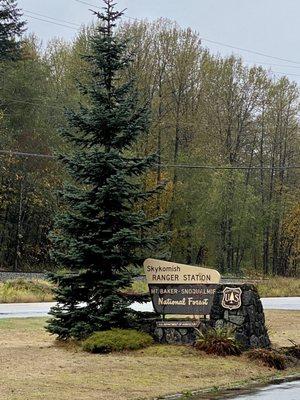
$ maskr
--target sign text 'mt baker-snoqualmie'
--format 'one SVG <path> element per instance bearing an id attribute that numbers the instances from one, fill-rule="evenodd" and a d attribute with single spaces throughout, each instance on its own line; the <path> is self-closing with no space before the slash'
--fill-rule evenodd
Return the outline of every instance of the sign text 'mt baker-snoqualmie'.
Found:
<path id="1" fill-rule="evenodd" d="M 176 284 L 178 283 L 151 283 L 149 286 L 151 297 L 154 309 L 158 314 L 192 315 L 208 315 L 210 312 L 217 286 L 216 284 L 190 283 Z"/>

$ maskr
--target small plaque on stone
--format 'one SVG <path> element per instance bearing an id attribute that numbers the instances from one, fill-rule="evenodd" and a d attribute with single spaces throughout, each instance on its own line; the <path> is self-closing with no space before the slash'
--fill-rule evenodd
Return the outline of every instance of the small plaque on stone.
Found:
<path id="1" fill-rule="evenodd" d="M 157 327 L 160 328 L 197 328 L 199 327 L 201 322 L 199 321 L 158 321 L 157 323 Z"/>

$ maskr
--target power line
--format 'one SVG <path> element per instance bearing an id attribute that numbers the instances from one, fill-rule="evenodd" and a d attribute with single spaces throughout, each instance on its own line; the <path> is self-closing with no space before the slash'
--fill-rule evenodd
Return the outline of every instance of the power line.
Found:
<path id="1" fill-rule="evenodd" d="M 101 7 L 95 5 L 82 0 L 73 0 L 76 2 L 86 5 L 97 8 L 97 9 L 101 9 Z"/>
<path id="2" fill-rule="evenodd" d="M 5 100 L 5 103 L 15 103 L 26 104 L 36 106 L 42 106 L 46 108 L 58 109 L 59 110 L 65 111 L 65 108 L 54 104 L 52 105 L 51 105 L 47 103 L 41 103 L 41 99 L 36 98 L 38 99 L 35 100 L 35 99 L 32 100 L 37 102 L 36 103 L 34 102 L 25 101 L 21 100 Z M 42 99 L 45 100 L 45 98 Z M 50 98 L 49 100 L 51 100 Z"/>
<path id="3" fill-rule="evenodd" d="M 263 65 L 272 66 L 286 68 L 300 69 L 300 66 L 295 65 L 287 65 L 277 64 L 265 62 L 259 62 L 247 60 L 243 59 L 243 62 L 251 64 L 253 64 L 258 65 L 256 64 Z"/>
<path id="4" fill-rule="evenodd" d="M 277 74 L 283 75 L 286 76 L 291 76 L 300 77 L 300 74 L 291 73 L 287 73 L 278 71 L 273 71 L 271 70 L 272 73 L 276 75 Z"/>
<path id="5" fill-rule="evenodd" d="M 207 38 L 201 37 L 202 40 L 211 43 L 216 44 L 234 49 L 258 55 L 268 58 L 274 59 L 300 65 L 300 62 L 298 61 L 291 60 L 271 55 L 254 50 L 252 50 L 235 46 L 221 42 L 215 41 Z M 96 8 L 101 9 L 101 7 L 95 5 L 82 0 L 73 0 L 79 3 L 91 6 Z M 124 14 L 127 18 L 142 22 L 142 20 L 140 19 L 129 16 L 126 14 Z"/>
<path id="6" fill-rule="evenodd" d="M 222 170 L 260 170 L 264 169 L 265 170 L 277 170 L 296 169 L 300 169 L 300 165 L 289 166 L 275 167 L 277 166 L 272 167 L 250 166 L 222 166 L 202 165 L 180 164 L 159 164 L 159 166 L 167 168 L 178 168 L 197 169 L 201 169 Z"/>
<path id="7" fill-rule="evenodd" d="M 274 56 L 269 55 L 264 53 L 253 50 L 248 49 L 234 46 L 229 44 L 212 40 L 202 37 L 201 36 L 201 40 L 214 44 L 215 44 L 230 48 L 235 49 L 253 54 L 259 55 L 265 57 L 282 61 L 289 62 L 295 64 L 300 64 L 300 62 Z"/>
<path id="8" fill-rule="evenodd" d="M 24 9 L 25 12 L 28 13 L 39 16 L 39 17 L 43 17 L 51 20 L 60 22 L 61 23 L 65 23 L 70 25 L 74 25 L 75 26 L 80 27 L 80 24 L 75 23 L 64 20 L 59 19 L 42 14 L 28 10 L 26 10 Z"/>
<path id="9" fill-rule="evenodd" d="M 300 65 L 300 62 L 271 55 L 254 50 L 244 48 L 235 46 L 225 43 L 213 40 L 201 36 L 201 40 L 210 43 L 215 44 L 233 49 L 250 53 L 262 56 L 268 58 Z M 71 24 L 80 27 L 80 25 L 73 22 L 65 21 L 61 20 L 31 11 L 26 11 L 36 15 L 37 15 L 53 20 L 51 21 L 36 17 L 29 15 L 24 14 L 25 16 L 46 22 L 76 30 L 76 28 L 60 23 L 61 22 L 66 22 L 67 24 Z M 82 4 L 97 8 L 98 10 L 102 8 L 91 3 L 81 0 L 73 0 Z M 142 22 L 142 20 L 138 18 L 132 17 L 126 14 L 124 14 L 126 18 Z M 297 76 L 288 73 L 278 72 L 278 74 L 282 74 L 286 75 Z M 59 22 L 55 22 L 52 21 L 61 21 Z M 295 65 L 294 68 L 298 68 Z M 275 73 L 277 71 L 272 71 Z M 264 63 L 259 63 L 262 64 Z"/>
<path id="10" fill-rule="evenodd" d="M 7 155 L 17 156 L 24 157 L 31 157 L 42 158 L 55 159 L 56 157 L 52 155 L 43 154 L 35 153 L 29 153 L 16 151 L 4 150 L 0 150 L 0 154 Z"/>
<path id="11" fill-rule="evenodd" d="M 277 166 L 272 167 L 250 166 L 221 166 L 203 165 L 181 164 L 166 164 L 162 163 L 155 165 L 165 168 L 175 168 L 198 169 L 222 170 L 262 170 L 260 169 L 269 170 L 279 170 L 296 169 L 300 169 L 300 165 L 289 166 L 275 167 Z M 23 157 L 35 157 L 40 158 L 57 159 L 57 156 L 45 154 L 35 153 L 30 153 L 17 151 L 5 150 L 0 150 L 0 154 L 11 155 Z"/>
<path id="12" fill-rule="evenodd" d="M 268 69 L 264 68 L 264 71 L 272 73 L 273 75 L 277 75 L 290 76 L 300 77 L 300 74 L 297 74 L 292 72 L 288 72 L 276 71 L 272 69 Z M 282 66 L 278 64 L 264 63 L 258 63 L 250 61 L 247 61 L 243 60 L 244 63 L 250 63 L 255 64 L 256 67 L 257 65 L 258 64 L 274 66 L 278 66 L 280 67 Z M 300 67 L 296 66 L 287 66 L 287 65 L 284 67 L 293 68 L 300 68 Z M 246 65 L 249 67 L 251 67 L 251 65 Z"/>
<path id="13" fill-rule="evenodd" d="M 64 24 L 52 21 L 51 21 L 37 17 L 26 14 L 23 15 L 29 18 L 35 19 L 40 21 L 45 22 L 56 25 L 68 28 L 73 30 L 77 30 L 75 31 L 79 30 L 74 27 L 69 26 Z"/>
<path id="14" fill-rule="evenodd" d="M 79 3 L 93 7 L 101 10 L 101 7 L 95 5 L 82 0 L 73 0 Z M 141 21 L 140 22 L 143 20 L 133 17 L 127 15 L 127 14 L 123 14 L 126 15 L 126 18 L 137 21 Z"/>

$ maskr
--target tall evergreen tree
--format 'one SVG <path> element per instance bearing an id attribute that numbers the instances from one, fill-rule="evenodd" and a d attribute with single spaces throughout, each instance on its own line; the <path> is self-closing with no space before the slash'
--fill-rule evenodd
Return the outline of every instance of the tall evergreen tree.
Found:
<path id="1" fill-rule="evenodd" d="M 93 85 L 80 88 L 87 96 L 90 105 L 86 107 L 81 104 L 79 111 L 68 111 L 70 129 L 61 133 L 74 147 L 74 154 L 70 156 L 63 156 L 62 160 L 75 181 L 73 185 L 65 188 L 62 194 L 67 208 L 57 219 L 56 227 L 53 233 L 54 256 L 58 264 L 72 272 L 52 275 L 53 282 L 57 284 L 56 297 L 58 305 L 51 310 L 52 318 L 49 322 L 47 329 L 61 339 L 72 337 L 81 338 L 96 330 L 105 330 L 114 327 L 125 327 L 130 325 L 130 300 L 122 293 L 122 289 L 130 285 L 133 278 L 132 267 L 141 261 L 141 250 L 151 248 L 161 241 L 161 236 L 150 234 L 159 219 L 147 220 L 137 203 L 144 201 L 157 192 L 158 188 L 150 192 L 144 192 L 139 178 L 156 163 L 156 155 L 143 158 L 133 156 L 131 148 L 141 134 L 146 131 L 148 124 L 148 110 L 144 107 L 139 106 L 138 97 L 132 81 L 122 83 L 121 74 L 129 67 L 131 60 L 127 50 L 127 43 L 113 33 L 117 21 L 123 14 L 115 10 L 112 0 L 105 0 L 104 12 L 95 13 L 99 20 L 99 25 L 92 40 L 92 53 L 86 57 L 92 68 Z"/>
<path id="2" fill-rule="evenodd" d="M 16 0 L 0 0 L 0 61 L 14 61 L 20 58 L 21 47 L 21 43 L 19 39 L 24 32 L 26 23 L 23 21 L 21 19 L 22 14 L 18 8 Z"/>

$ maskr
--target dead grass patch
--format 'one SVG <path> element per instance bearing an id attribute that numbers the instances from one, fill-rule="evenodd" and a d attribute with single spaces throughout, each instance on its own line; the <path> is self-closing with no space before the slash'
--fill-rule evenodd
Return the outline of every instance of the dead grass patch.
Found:
<path id="1" fill-rule="evenodd" d="M 238 382 L 249 381 L 264 377 L 268 378 L 274 375 L 274 370 L 250 361 L 244 356 L 225 358 L 205 355 L 189 347 L 168 346 L 156 345 L 136 352 L 120 353 L 105 355 L 92 355 L 76 350 L 71 346 L 56 346 L 53 338 L 43 329 L 46 319 L 15 319 L 13 320 L 0 320 L 0 356 L 1 362 L 0 383 L 1 387 L 0 400 L 13 400 L 36 399 L 51 400 L 55 399 L 66 400 L 120 400 L 149 399 L 170 393 L 181 392 L 202 388 L 231 385 Z M 272 311 L 267 317 L 272 323 L 281 316 Z"/>
<path id="2" fill-rule="evenodd" d="M 49 282 L 42 280 L 35 279 L 31 280 L 21 279 L 17 279 L 0 283 L 0 303 L 20 303 L 43 302 L 49 302 L 53 300 L 52 286 Z M 271 277 L 264 280 L 257 280 L 255 284 L 257 287 L 261 297 L 279 297 L 300 296 L 300 279 L 292 278 Z M 127 289 L 127 293 L 142 294 L 148 294 L 148 286 L 146 282 L 141 280 L 133 281 L 132 287 Z"/>
<path id="3" fill-rule="evenodd" d="M 261 297 L 295 297 L 300 296 L 300 279 L 296 278 L 272 277 L 261 281 L 258 281 L 256 285 L 259 293 Z"/>
<path id="4" fill-rule="evenodd" d="M 53 300 L 52 285 L 48 281 L 42 280 L 36 280 L 17 279 L 4 282 L 0 282 L 0 303 L 21 303 L 44 302 L 49 302 Z"/>
<path id="5" fill-rule="evenodd" d="M 276 347 L 292 346 L 289 339 L 293 340 L 298 343 L 300 342 L 299 336 L 300 324 L 300 311 L 274 310 L 265 310 L 266 323 L 272 343 Z"/>

